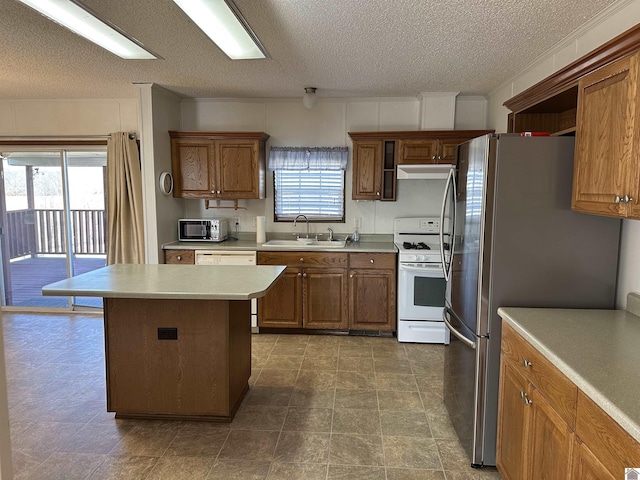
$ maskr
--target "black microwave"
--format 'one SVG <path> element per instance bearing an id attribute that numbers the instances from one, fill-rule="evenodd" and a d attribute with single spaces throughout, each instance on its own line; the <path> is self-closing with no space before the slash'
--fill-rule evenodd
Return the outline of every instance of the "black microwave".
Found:
<path id="1" fill-rule="evenodd" d="M 217 242 L 221 242 L 227 239 L 228 234 L 227 219 L 178 219 L 178 241 L 194 241 Z"/>

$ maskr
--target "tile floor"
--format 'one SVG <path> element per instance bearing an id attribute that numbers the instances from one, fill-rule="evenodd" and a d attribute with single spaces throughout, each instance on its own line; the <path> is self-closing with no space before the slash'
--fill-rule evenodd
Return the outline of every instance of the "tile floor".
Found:
<path id="1" fill-rule="evenodd" d="M 231 424 L 185 422 L 117 420 L 106 411 L 102 317 L 85 315 L 36 315 L 3 312 L 3 318 L 10 410 L 12 446 L 16 479 L 78 479 L 280 479 L 437 480 L 500 479 L 495 470 L 473 470 L 451 427 L 442 400 L 443 346 L 402 344 L 391 338 L 287 335 L 254 335 L 251 389 Z"/>

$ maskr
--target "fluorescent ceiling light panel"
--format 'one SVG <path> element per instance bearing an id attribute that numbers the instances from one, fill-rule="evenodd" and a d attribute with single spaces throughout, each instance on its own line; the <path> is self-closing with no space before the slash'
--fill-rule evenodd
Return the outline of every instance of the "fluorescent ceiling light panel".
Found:
<path id="1" fill-rule="evenodd" d="M 100 19 L 85 7 L 73 0 L 17 0 L 34 9 L 55 22 L 107 50 L 124 59 L 154 59 L 159 58 L 147 50 L 138 42 L 128 37 L 116 27 Z"/>
<path id="2" fill-rule="evenodd" d="M 229 0 L 173 0 L 210 39 L 228 56 L 232 59 L 260 59 L 267 58 L 266 52 L 255 35 L 234 4 Z"/>

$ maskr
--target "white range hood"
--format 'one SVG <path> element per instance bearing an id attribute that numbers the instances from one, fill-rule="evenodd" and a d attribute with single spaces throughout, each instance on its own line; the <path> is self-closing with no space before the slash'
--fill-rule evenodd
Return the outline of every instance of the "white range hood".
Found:
<path id="1" fill-rule="evenodd" d="M 397 180 L 416 179 L 441 179 L 446 180 L 450 172 L 455 166 L 451 164 L 406 164 L 397 166 Z"/>

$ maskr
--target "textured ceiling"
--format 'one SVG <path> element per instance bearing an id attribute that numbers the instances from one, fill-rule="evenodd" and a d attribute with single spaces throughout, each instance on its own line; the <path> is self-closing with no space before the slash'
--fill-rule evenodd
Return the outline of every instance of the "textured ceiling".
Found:
<path id="1" fill-rule="evenodd" d="M 318 86 L 318 95 L 328 97 L 411 96 L 430 91 L 459 91 L 465 94 L 484 94 L 521 69 L 568 34 L 614 2 L 610 0 L 278 0 L 235 0 L 236 4 L 270 55 L 270 60 L 231 61 L 195 26 L 171 0 L 82 0 L 86 5 L 161 56 L 163 60 L 123 60 L 55 24 L 14 0 L 0 0 L 0 98 L 41 98 L 136 97 L 134 82 L 153 82 L 187 97 L 301 97 L 305 86 Z"/>

